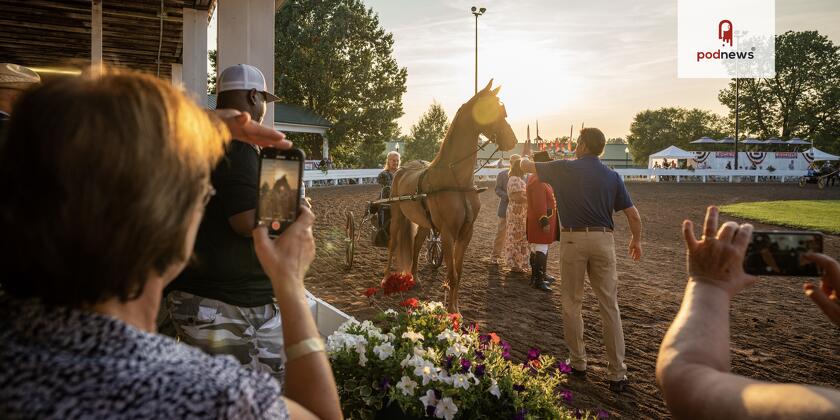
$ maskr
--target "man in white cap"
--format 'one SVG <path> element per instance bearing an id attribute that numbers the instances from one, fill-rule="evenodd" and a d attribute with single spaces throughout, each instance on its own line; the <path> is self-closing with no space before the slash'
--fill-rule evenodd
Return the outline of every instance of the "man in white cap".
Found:
<path id="1" fill-rule="evenodd" d="M 0 63 L 0 136 L 4 132 L 6 121 L 10 118 L 13 107 L 20 95 L 27 89 L 41 81 L 39 75 L 30 69 L 16 64 L 6 63 Z"/>
<path id="2" fill-rule="evenodd" d="M 235 139 L 228 147 L 225 157 L 210 175 L 217 194 L 209 201 L 196 238 L 194 262 L 167 288 L 166 306 L 178 336 L 183 342 L 201 348 L 211 354 L 229 354 L 235 356 L 242 364 L 272 374 L 283 384 L 284 364 L 283 339 L 278 307 L 274 300 L 271 283 L 256 259 L 250 234 L 255 227 L 255 209 L 258 198 L 259 162 L 259 147 Z M 218 82 L 218 108 L 234 109 L 249 114 L 254 121 L 262 122 L 268 102 L 277 101 L 277 97 L 267 90 L 264 76 L 255 66 L 240 64 L 226 68 L 220 75 Z"/>

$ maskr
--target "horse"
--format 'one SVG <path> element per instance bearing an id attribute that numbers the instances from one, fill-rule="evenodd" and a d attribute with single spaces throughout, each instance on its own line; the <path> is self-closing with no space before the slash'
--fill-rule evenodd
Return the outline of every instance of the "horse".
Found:
<path id="1" fill-rule="evenodd" d="M 417 280 L 418 260 L 420 251 L 427 234 L 433 229 L 440 233 L 443 257 L 447 270 L 446 281 L 443 286 L 446 294 L 447 308 L 450 313 L 458 313 L 458 295 L 464 255 L 473 233 L 473 226 L 480 209 L 480 202 L 474 182 L 474 169 L 477 159 L 479 136 L 483 135 L 503 151 L 513 149 L 517 142 L 515 135 L 507 120 L 505 107 L 498 97 L 499 87 L 492 89 L 492 78 L 487 85 L 459 108 L 436 156 L 431 163 L 423 161 L 410 161 L 397 171 L 392 182 L 391 198 L 407 195 L 426 194 L 425 198 L 418 201 L 403 201 L 392 203 L 391 210 L 389 252 L 385 272 L 386 280 L 390 272 L 392 260 L 396 262 L 395 267 L 397 272 L 410 272 Z"/>

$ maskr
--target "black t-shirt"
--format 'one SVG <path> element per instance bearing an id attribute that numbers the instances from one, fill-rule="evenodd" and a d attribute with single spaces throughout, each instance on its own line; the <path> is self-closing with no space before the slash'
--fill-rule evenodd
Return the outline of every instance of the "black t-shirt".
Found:
<path id="1" fill-rule="evenodd" d="M 259 153 L 255 147 L 239 141 L 233 141 L 229 146 L 224 158 L 212 172 L 211 181 L 217 192 L 207 205 L 195 243 L 195 259 L 172 284 L 167 290 L 178 290 L 213 299 L 237 306 L 250 307 L 263 305 L 273 302 L 273 293 L 270 281 L 257 260 L 251 238 L 243 237 L 234 232 L 228 220 L 232 215 L 255 209 L 258 198 L 259 164 Z"/>

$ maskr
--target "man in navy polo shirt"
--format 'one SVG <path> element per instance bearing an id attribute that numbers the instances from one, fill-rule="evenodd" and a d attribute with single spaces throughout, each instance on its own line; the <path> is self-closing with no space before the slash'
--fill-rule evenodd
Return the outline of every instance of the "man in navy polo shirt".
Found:
<path id="1" fill-rule="evenodd" d="M 570 355 L 570 363 L 576 376 L 584 377 L 587 363 L 583 335 L 583 321 L 581 311 L 585 274 L 588 273 L 590 284 L 597 298 L 604 329 L 603 334 L 608 360 L 608 378 L 611 390 L 621 393 L 627 385 L 624 338 L 617 298 L 617 275 L 613 231 L 614 225 L 612 216 L 614 212 L 623 211 L 629 223 L 632 237 L 629 247 L 629 256 L 637 262 L 641 257 L 641 219 L 620 176 L 601 162 L 598 157 L 603 152 L 606 141 L 603 133 L 596 127 L 581 130 L 576 151 L 577 160 L 534 163 L 524 157 L 521 166 L 526 172 L 537 173 L 541 180 L 551 185 L 555 194 L 558 212 L 562 226 L 560 242 L 564 339 Z"/>

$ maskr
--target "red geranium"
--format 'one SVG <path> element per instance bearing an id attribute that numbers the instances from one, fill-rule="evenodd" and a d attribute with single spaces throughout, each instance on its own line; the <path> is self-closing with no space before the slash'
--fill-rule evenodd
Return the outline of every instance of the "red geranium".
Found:
<path id="1" fill-rule="evenodd" d="M 368 288 L 363 292 L 364 296 L 370 298 L 375 295 L 378 291 L 379 289 L 375 287 L 371 287 L 369 288 Z"/>
<path id="2" fill-rule="evenodd" d="M 381 284 L 385 296 L 395 293 L 408 291 L 416 284 L 411 273 L 392 273 Z"/>
<path id="3" fill-rule="evenodd" d="M 460 327 L 460 323 L 461 315 L 457 313 L 450 313 L 452 314 L 448 314 L 448 316 L 452 322 L 454 330 L 458 330 Z"/>
<path id="4" fill-rule="evenodd" d="M 491 339 L 491 341 L 495 344 L 499 344 L 500 340 L 499 336 L 495 333 L 492 333 L 492 331 L 489 335 Z"/>
<path id="5" fill-rule="evenodd" d="M 417 307 L 419 303 L 418 299 L 414 298 L 408 298 L 399 303 L 400 306 L 411 308 L 415 308 Z"/>

